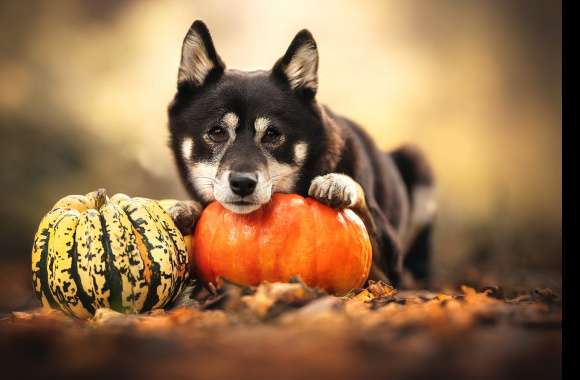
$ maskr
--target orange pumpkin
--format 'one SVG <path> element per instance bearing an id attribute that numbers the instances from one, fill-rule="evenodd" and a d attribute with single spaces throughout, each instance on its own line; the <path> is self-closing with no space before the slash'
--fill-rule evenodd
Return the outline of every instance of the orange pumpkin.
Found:
<path id="1" fill-rule="evenodd" d="M 291 194 L 275 194 L 269 204 L 249 214 L 235 214 L 216 202 L 209 204 L 200 217 L 191 241 L 186 241 L 190 247 L 190 262 L 194 264 L 197 276 L 207 283 L 215 283 L 218 276 L 239 284 L 256 285 L 263 281 L 287 281 L 293 276 L 299 275 L 305 283 L 340 295 L 363 285 L 368 276 L 372 261 L 372 249 L 368 234 L 362 221 L 352 210 L 337 211 L 313 199 Z"/>

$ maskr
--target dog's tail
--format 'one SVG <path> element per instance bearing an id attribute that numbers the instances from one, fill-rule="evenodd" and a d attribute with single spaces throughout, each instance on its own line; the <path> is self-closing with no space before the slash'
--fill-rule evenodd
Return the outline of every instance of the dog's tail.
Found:
<path id="1" fill-rule="evenodd" d="M 435 183 L 433 171 L 422 151 L 414 145 L 406 144 L 391 152 L 389 154 L 397 167 L 405 185 L 410 200 L 413 204 L 413 190 L 419 187 L 426 187 L 430 188 L 434 187 Z"/>

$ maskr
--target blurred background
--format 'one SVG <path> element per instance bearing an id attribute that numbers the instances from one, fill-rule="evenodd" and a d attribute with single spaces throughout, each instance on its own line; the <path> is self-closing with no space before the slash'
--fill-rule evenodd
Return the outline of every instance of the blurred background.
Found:
<path id="1" fill-rule="evenodd" d="M 0 312 L 20 308 L 31 302 L 30 253 L 33 236 L 40 219 L 60 197 L 105 187 L 109 191 L 156 198 L 186 198 L 169 150 L 166 108 L 174 93 L 182 39 L 194 19 L 202 19 L 208 24 L 218 51 L 228 67 L 243 69 L 269 68 L 283 54 L 297 30 L 309 28 L 317 39 L 320 53 L 319 101 L 363 124 L 384 150 L 411 141 L 424 149 L 434 166 L 438 180 L 440 207 L 435 245 L 434 269 L 438 286 L 452 286 L 462 283 L 510 287 L 548 286 L 559 290 L 561 284 L 562 242 L 561 83 L 561 3 L 557 1 L 319 1 L 96 1 L 0 1 L 0 7 Z"/>

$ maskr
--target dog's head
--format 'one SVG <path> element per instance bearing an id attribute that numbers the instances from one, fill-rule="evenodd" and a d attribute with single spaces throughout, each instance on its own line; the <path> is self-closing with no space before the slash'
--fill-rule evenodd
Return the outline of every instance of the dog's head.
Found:
<path id="1" fill-rule="evenodd" d="M 216 200 L 228 209 L 238 213 L 249 213 L 268 202 L 273 192 L 294 192 L 304 166 L 315 156 L 324 142 L 320 112 L 316 102 L 318 57 L 316 44 L 310 32 L 303 30 L 296 35 L 286 52 L 275 64 L 271 70 L 247 72 L 225 69 L 225 65 L 217 53 L 207 27 L 200 21 L 195 21 L 183 41 L 181 61 L 178 74 L 178 91 L 169 108 L 169 120 L 172 148 L 186 186 L 192 195 L 204 203 Z"/>

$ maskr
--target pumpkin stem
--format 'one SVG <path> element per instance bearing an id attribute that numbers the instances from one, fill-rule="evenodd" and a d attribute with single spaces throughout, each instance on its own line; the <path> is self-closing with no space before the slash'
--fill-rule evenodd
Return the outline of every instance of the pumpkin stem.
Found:
<path id="1" fill-rule="evenodd" d="M 106 203 L 107 197 L 106 189 L 102 188 L 101 188 L 97 190 L 96 189 L 94 198 L 95 200 L 95 209 L 99 210 L 102 206 Z"/>

